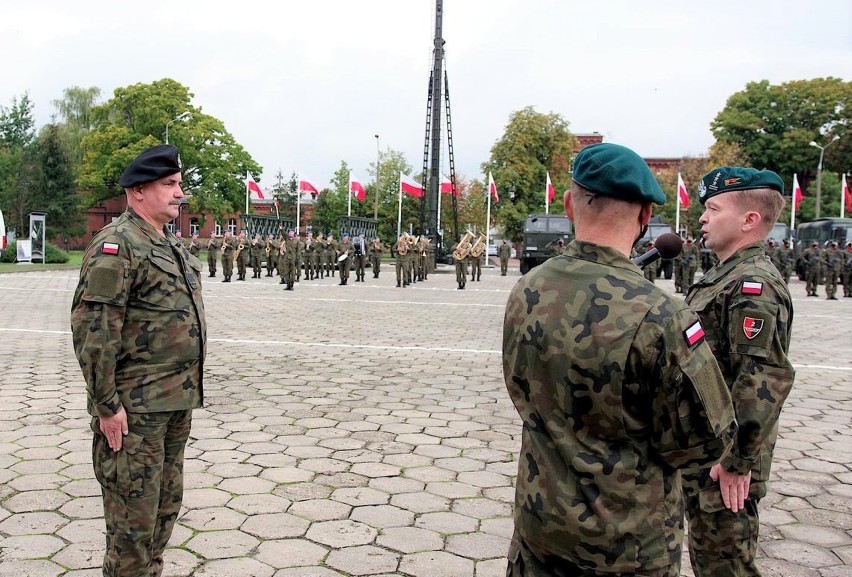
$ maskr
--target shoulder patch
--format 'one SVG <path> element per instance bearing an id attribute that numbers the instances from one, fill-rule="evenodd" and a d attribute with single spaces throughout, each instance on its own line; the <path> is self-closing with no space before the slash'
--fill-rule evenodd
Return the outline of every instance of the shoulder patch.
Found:
<path id="1" fill-rule="evenodd" d="M 741 292 L 742 294 L 755 295 L 761 295 L 762 291 L 763 283 L 761 282 L 748 281 L 744 281 L 742 285 Z"/>
<path id="2" fill-rule="evenodd" d="M 117 255 L 119 252 L 119 243 L 105 242 L 102 245 L 101 252 L 102 254 Z"/>
<path id="3" fill-rule="evenodd" d="M 702 326 L 701 327 L 700 321 L 696 321 L 696 322 L 685 330 L 684 333 L 685 338 L 689 346 L 691 347 L 695 345 L 701 341 L 704 337 L 705 333 Z"/>
<path id="4" fill-rule="evenodd" d="M 763 328 L 764 320 L 762 319 L 746 316 L 743 321 L 742 329 L 747 339 L 751 340 L 758 336 Z"/>

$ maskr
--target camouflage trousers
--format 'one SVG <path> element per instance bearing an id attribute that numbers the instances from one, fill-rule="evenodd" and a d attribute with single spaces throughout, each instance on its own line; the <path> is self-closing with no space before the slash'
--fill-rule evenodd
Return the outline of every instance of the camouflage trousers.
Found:
<path id="1" fill-rule="evenodd" d="M 381 257 L 380 255 L 371 255 L 370 259 L 373 270 L 374 275 L 378 275 L 380 271 Z"/>
<path id="2" fill-rule="evenodd" d="M 455 263 L 456 279 L 457 283 L 463 286 L 466 282 L 468 269 L 467 264 L 464 260 L 460 261 L 457 260 Z"/>
<path id="3" fill-rule="evenodd" d="M 173 412 L 153 413 L 128 413 L 129 434 L 124 437 L 121 451 L 113 453 L 99 429 L 97 417 L 92 419 L 91 427 L 95 433 L 93 444 L 93 462 L 95 475 L 102 489 L 106 530 L 106 548 L 103 564 L 103 577 L 159 577 L 163 570 L 163 554 L 180 510 L 183 496 L 183 462 L 185 445 L 189 436 L 191 424 L 191 409 Z"/>
<path id="4" fill-rule="evenodd" d="M 508 266 L 508 258 L 501 257 L 500 259 L 500 263 L 501 275 L 504 276 L 507 274 Z"/>
<path id="5" fill-rule="evenodd" d="M 398 256 L 395 261 L 396 279 L 399 285 L 402 281 L 407 285 L 410 281 L 410 267 L 405 258 L 401 256 Z"/>
<path id="6" fill-rule="evenodd" d="M 684 489 L 688 527 L 688 543 L 692 568 L 696 577 L 759 577 L 760 573 L 755 562 L 759 530 L 758 499 L 755 494 L 765 494 L 765 483 L 753 483 L 744 509 L 734 513 L 724 506 L 718 485 L 697 484 L 694 476 L 684 475 Z M 703 486 L 703 490 L 697 490 L 697 486 Z"/>
<path id="7" fill-rule="evenodd" d="M 510 545 L 506 577 L 680 577 L 680 565 L 660 569 L 650 569 L 633 573 L 621 573 L 601 572 L 582 567 L 564 558 L 533 550 L 516 532 Z"/>

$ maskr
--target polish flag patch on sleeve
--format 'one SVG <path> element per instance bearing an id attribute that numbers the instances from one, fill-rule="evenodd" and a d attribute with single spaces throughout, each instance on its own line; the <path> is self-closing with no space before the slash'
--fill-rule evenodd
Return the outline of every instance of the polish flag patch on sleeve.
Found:
<path id="1" fill-rule="evenodd" d="M 762 294 L 762 289 L 763 283 L 750 281 L 746 281 L 742 283 L 741 294 L 758 295 Z"/>
<path id="2" fill-rule="evenodd" d="M 104 242 L 102 246 L 102 251 L 101 249 L 102 254 L 117 255 L 119 252 L 119 244 L 116 243 Z"/>
<path id="3" fill-rule="evenodd" d="M 697 321 L 683 332 L 687 342 L 690 347 L 695 345 L 701 341 L 704 337 L 705 333 L 699 321 Z"/>

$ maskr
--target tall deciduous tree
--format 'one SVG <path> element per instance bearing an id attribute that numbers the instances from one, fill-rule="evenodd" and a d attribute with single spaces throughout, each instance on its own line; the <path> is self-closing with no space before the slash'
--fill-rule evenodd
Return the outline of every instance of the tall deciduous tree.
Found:
<path id="1" fill-rule="evenodd" d="M 37 186 L 31 201 L 31 209 L 47 212 L 46 226 L 49 238 L 61 237 L 68 238 L 83 234 L 85 229 L 81 212 L 81 199 L 77 192 L 74 179 L 73 168 L 60 127 L 53 123 L 43 128 L 37 146 L 38 172 Z"/>
<path id="2" fill-rule="evenodd" d="M 166 129 L 169 125 L 169 142 L 177 146 L 182 156 L 184 190 L 191 194 L 190 210 L 201 213 L 210 212 L 219 223 L 227 215 L 240 211 L 245 203 L 245 175 L 247 171 L 253 174 L 262 172 L 261 168 L 225 128 L 223 122 L 191 105 L 192 95 L 186 87 L 171 79 L 164 79 L 148 84 L 139 84 L 116 89 L 112 99 L 92 110 L 94 127 L 83 139 L 84 158 L 78 182 L 87 192 L 87 203 L 91 205 L 122 193 L 117 181 L 122 171 L 143 149 L 165 142 Z M 189 118 L 175 120 L 184 112 L 190 112 Z"/>
<path id="3" fill-rule="evenodd" d="M 546 174 L 548 170 L 558 191 L 564 190 L 570 181 L 570 169 L 573 151 L 577 148 L 577 140 L 569 130 L 569 123 L 559 115 L 554 113 L 545 114 L 535 111 L 533 107 L 527 107 L 512 114 L 503 135 L 492 148 L 490 160 L 482 165 L 483 174 L 492 172 L 500 194 L 500 204 L 493 207 L 498 223 L 503 225 L 506 235 L 514 241 L 521 241 L 524 221 L 529 212 L 544 212 Z"/>
<path id="4" fill-rule="evenodd" d="M 842 138 L 825 151 L 824 170 L 835 172 L 847 171 L 852 165 L 852 138 L 848 133 L 852 117 L 852 82 L 830 77 L 795 81 L 774 85 L 765 80 L 747 84 L 745 89 L 732 95 L 711 124 L 711 128 L 718 142 L 738 146 L 751 166 L 761 169 L 767 168 L 781 174 L 789 186 L 793 173 L 798 173 L 802 186 L 806 188 L 815 176 L 820 154 L 819 149 L 808 145 L 812 140 L 823 146 L 838 134 Z"/>
<path id="5" fill-rule="evenodd" d="M 62 137 L 65 141 L 69 157 L 75 167 L 79 167 L 83 159 L 82 139 L 92 128 L 94 123 L 93 110 L 100 98 L 101 90 L 96 87 L 84 88 L 75 86 L 67 88 L 63 92 L 63 98 L 52 101 L 59 114 L 59 125 Z"/>
<path id="6" fill-rule="evenodd" d="M 27 214 L 32 210 L 30 202 L 36 189 L 38 177 L 38 169 L 34 143 L 35 133 L 35 125 L 32 112 L 33 104 L 26 93 L 19 98 L 15 97 L 9 107 L 0 106 L 0 206 L 4 211 L 7 226 L 15 231 L 18 236 L 26 236 L 28 229 Z"/>

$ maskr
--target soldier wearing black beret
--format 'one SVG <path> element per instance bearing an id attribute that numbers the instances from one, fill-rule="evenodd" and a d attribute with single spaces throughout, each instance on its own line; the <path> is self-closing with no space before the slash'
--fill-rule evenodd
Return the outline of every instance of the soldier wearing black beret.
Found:
<path id="1" fill-rule="evenodd" d="M 509 552 L 507 576 L 550 575 L 641 575 L 651 577 L 679 577 L 683 536 L 682 496 L 678 469 L 713 465 L 726 452 L 736 425 L 727 387 L 706 343 L 697 316 L 678 298 L 648 281 L 629 257 L 634 243 L 650 220 L 653 203 L 662 204 L 666 198 L 643 158 L 623 146 L 605 143 L 584 148 L 575 159 L 573 185 L 564 198 L 566 213 L 575 225 L 576 238 L 558 255 L 524 275 L 513 288 L 506 306 L 503 335 L 503 360 L 505 385 L 523 423 L 514 512 L 514 533 Z"/>
<path id="2" fill-rule="evenodd" d="M 690 557 L 696 577 L 759 576 L 755 561 L 759 525 L 757 503 L 766 493 L 781 408 L 793 384 L 794 372 L 788 357 L 793 315 L 792 301 L 784 279 L 765 253 L 763 245 L 784 205 L 784 183 L 773 171 L 725 166 L 713 170 L 703 177 L 698 186 L 698 199 L 706 208 L 700 219 L 705 246 L 716 253 L 720 261 L 688 290 L 686 301 L 698 314 L 706 331 L 706 337 L 731 392 L 739 427 L 731 452 L 708 471 L 694 471 L 684 475 Z"/>
<path id="3" fill-rule="evenodd" d="M 94 474 L 102 489 L 106 542 L 102 574 L 116 577 L 163 574 L 163 555 L 182 505 L 184 448 L 190 433 L 192 410 L 203 405 L 203 363 L 206 351 L 206 326 L 200 280 L 201 263 L 165 226 L 176 217 L 183 196 L 180 159 L 176 147 L 165 145 L 146 149 L 129 164 L 119 181 L 127 196 L 127 211 L 95 234 L 85 253 L 71 311 L 71 325 L 75 352 L 86 382 L 87 408 L 92 418 Z"/>

